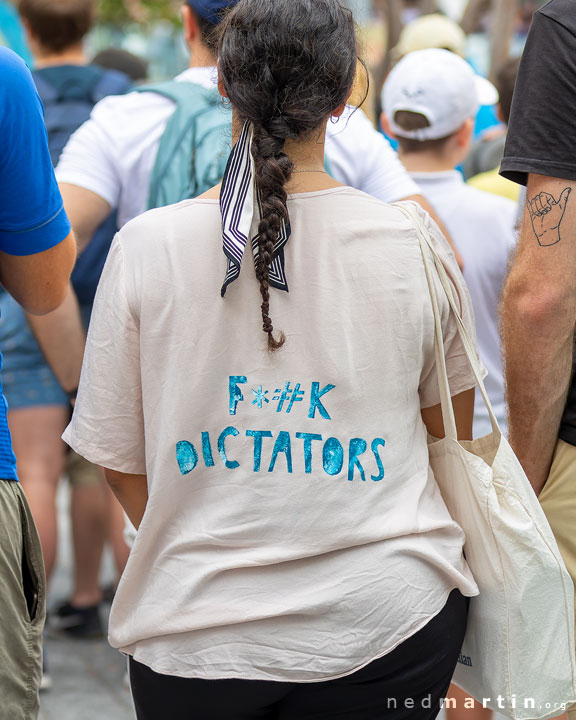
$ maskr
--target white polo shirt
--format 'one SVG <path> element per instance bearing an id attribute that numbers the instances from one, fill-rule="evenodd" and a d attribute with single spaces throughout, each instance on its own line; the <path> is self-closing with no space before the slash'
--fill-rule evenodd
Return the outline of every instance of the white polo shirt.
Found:
<path id="1" fill-rule="evenodd" d="M 472 596 L 478 591 L 462 553 L 464 533 L 449 515 L 429 465 L 426 430 L 420 410 L 440 402 L 434 350 L 434 321 L 416 228 L 399 209 L 348 187 L 291 195 L 288 200 L 292 234 L 284 250 L 290 292 L 271 291 L 271 315 L 276 329 L 286 334 L 285 346 L 270 354 L 260 312 L 261 298 L 250 252 L 246 253 L 239 278 L 220 296 L 227 263 L 221 245 L 221 215 L 218 200 L 196 199 L 148 212 L 122 228 L 112 247 L 95 300 L 76 407 L 63 439 L 89 461 L 120 472 L 147 474 L 149 500 L 109 618 L 111 644 L 158 672 L 186 677 L 231 678 L 307 682 L 345 675 L 395 648 L 440 613 L 452 588 Z M 453 395 L 471 388 L 476 384 L 443 291 L 438 282 L 447 367 Z M 466 323 L 474 333 L 469 295 L 452 254 L 435 225 L 419 211 L 453 281 Z"/>
<path id="2" fill-rule="evenodd" d="M 73 134 L 62 154 L 56 172 L 58 181 L 78 186 L 93 192 L 107 201 L 112 208 L 117 208 L 119 227 L 146 210 L 150 179 L 160 140 L 166 125 L 175 108 L 173 101 L 156 93 L 134 92 L 127 95 L 105 98 L 94 107 L 90 119 Z M 328 122 L 326 150 L 332 174 L 338 181 L 364 191 L 386 202 L 394 202 L 419 193 L 418 188 L 410 178 L 386 139 L 374 129 L 367 117 L 361 110 L 348 108 L 336 123 Z M 175 79 L 179 82 L 193 82 L 209 88 L 215 85 L 217 69 L 210 67 L 188 69 Z"/>
<path id="3" fill-rule="evenodd" d="M 507 433 L 507 424 L 503 372 L 498 324 L 498 307 L 510 254 L 516 244 L 516 224 L 517 205 L 509 199 L 481 191 L 467 185 L 457 170 L 442 172 L 429 172 L 411 173 L 411 177 L 418 185 L 422 194 L 435 208 L 441 221 L 445 224 L 456 248 L 463 258 L 464 268 L 463 274 L 469 288 L 475 313 L 478 344 L 481 358 L 488 372 L 485 382 L 488 394 L 503 432 Z M 480 437 L 491 432 L 491 424 L 482 397 L 477 392 L 475 409 L 474 436 Z"/>

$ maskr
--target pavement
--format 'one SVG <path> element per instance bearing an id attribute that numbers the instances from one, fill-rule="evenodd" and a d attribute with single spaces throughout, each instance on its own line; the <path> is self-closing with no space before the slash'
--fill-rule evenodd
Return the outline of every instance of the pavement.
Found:
<path id="1" fill-rule="evenodd" d="M 45 639 L 45 652 L 53 685 L 51 689 L 41 693 L 41 707 L 39 720 L 135 720 L 130 694 L 126 682 L 126 660 L 119 652 L 109 646 L 106 639 L 92 640 L 82 640 L 63 638 L 47 632 Z M 57 565 L 51 585 L 48 601 L 48 608 L 69 596 L 71 585 L 72 562 L 68 510 L 68 494 L 67 483 L 62 481 L 58 499 L 60 542 Z M 103 585 L 110 583 L 115 578 L 111 559 L 107 554 L 103 561 L 102 578 Z M 104 605 L 103 620 L 107 621 L 108 607 Z M 492 720 L 505 720 L 501 715 L 495 715 Z M 443 710 L 437 720 L 446 720 Z"/>
<path id="2" fill-rule="evenodd" d="M 125 682 L 126 660 L 119 652 L 109 646 L 105 638 L 96 640 L 79 640 L 60 637 L 50 634 L 47 630 L 44 646 L 50 675 L 52 679 L 52 688 L 40 694 L 40 720 L 135 720 L 130 694 Z M 57 566 L 52 580 L 48 601 L 48 609 L 59 601 L 68 597 L 71 588 L 72 562 L 68 513 L 68 500 L 67 483 L 63 480 L 58 498 L 60 543 Z M 105 556 L 101 575 L 103 584 L 112 582 L 114 575 L 111 557 Z M 103 620 L 107 621 L 108 607 L 104 605 Z"/>

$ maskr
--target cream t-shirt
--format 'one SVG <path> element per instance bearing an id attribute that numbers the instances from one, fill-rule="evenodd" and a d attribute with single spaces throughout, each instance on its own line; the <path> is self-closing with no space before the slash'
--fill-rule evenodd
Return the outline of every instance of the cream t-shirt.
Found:
<path id="1" fill-rule="evenodd" d="M 416 230 L 400 210 L 348 187 L 289 196 L 292 235 L 285 249 L 289 293 L 271 290 L 271 315 L 275 328 L 287 334 L 284 348 L 269 354 L 260 314 L 260 297 L 250 252 L 246 251 L 239 279 L 220 297 L 226 266 L 221 241 L 221 220 L 218 201 L 197 199 L 149 212 L 124 226 L 114 243 L 97 293 L 74 417 L 63 438 L 78 452 L 94 463 L 125 473 L 147 473 L 150 499 L 113 604 L 110 620 L 110 643 L 160 673 L 199 678 L 237 678 L 308 682 L 343 676 L 391 650 L 420 629 L 441 610 L 452 588 L 473 596 L 478 590 L 462 554 L 463 532 L 449 515 L 430 469 L 421 408 L 439 403 L 434 357 L 433 318 Z M 473 387 L 475 383 L 446 301 L 441 306 L 448 369 L 453 395 Z M 452 277 L 466 323 L 474 330 L 468 294 L 453 257 L 435 225 L 420 211 Z"/>

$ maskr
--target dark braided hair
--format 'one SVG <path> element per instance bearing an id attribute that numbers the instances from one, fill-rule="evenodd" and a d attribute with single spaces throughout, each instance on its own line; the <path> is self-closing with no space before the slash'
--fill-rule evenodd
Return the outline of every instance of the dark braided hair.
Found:
<path id="1" fill-rule="evenodd" d="M 258 230 L 258 250 L 255 267 L 262 298 L 263 331 L 267 333 L 269 350 L 276 350 L 285 343 L 284 333 L 275 338 L 270 313 L 269 271 L 274 247 L 284 218 L 288 220 L 286 185 L 292 175 L 293 165 L 284 148 L 286 139 L 305 139 L 319 129 L 332 112 L 346 101 L 355 77 L 357 52 L 353 14 L 337 0 L 241 0 L 228 14 L 222 24 L 219 48 L 219 70 L 224 89 L 240 122 L 251 121 L 254 133 L 252 149 L 255 165 L 255 181 L 261 202 L 261 219 Z"/>

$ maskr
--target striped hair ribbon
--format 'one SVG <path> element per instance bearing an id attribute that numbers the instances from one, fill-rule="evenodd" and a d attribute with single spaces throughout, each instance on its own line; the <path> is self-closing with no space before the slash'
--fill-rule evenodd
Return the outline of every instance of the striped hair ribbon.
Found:
<path id="1" fill-rule="evenodd" d="M 223 250 L 228 262 L 224 283 L 221 289 L 221 296 L 225 295 L 228 286 L 239 277 L 242 259 L 256 210 L 261 217 L 261 205 L 259 195 L 254 186 L 254 162 L 251 151 L 253 131 L 250 123 L 246 122 L 228 160 L 220 192 L 220 205 L 222 218 Z M 269 271 L 269 284 L 273 287 L 288 292 L 288 287 L 285 272 L 284 247 L 290 236 L 291 231 L 289 222 L 283 220 L 274 248 L 272 260 Z M 250 241 L 254 258 L 258 256 L 258 235 Z"/>

